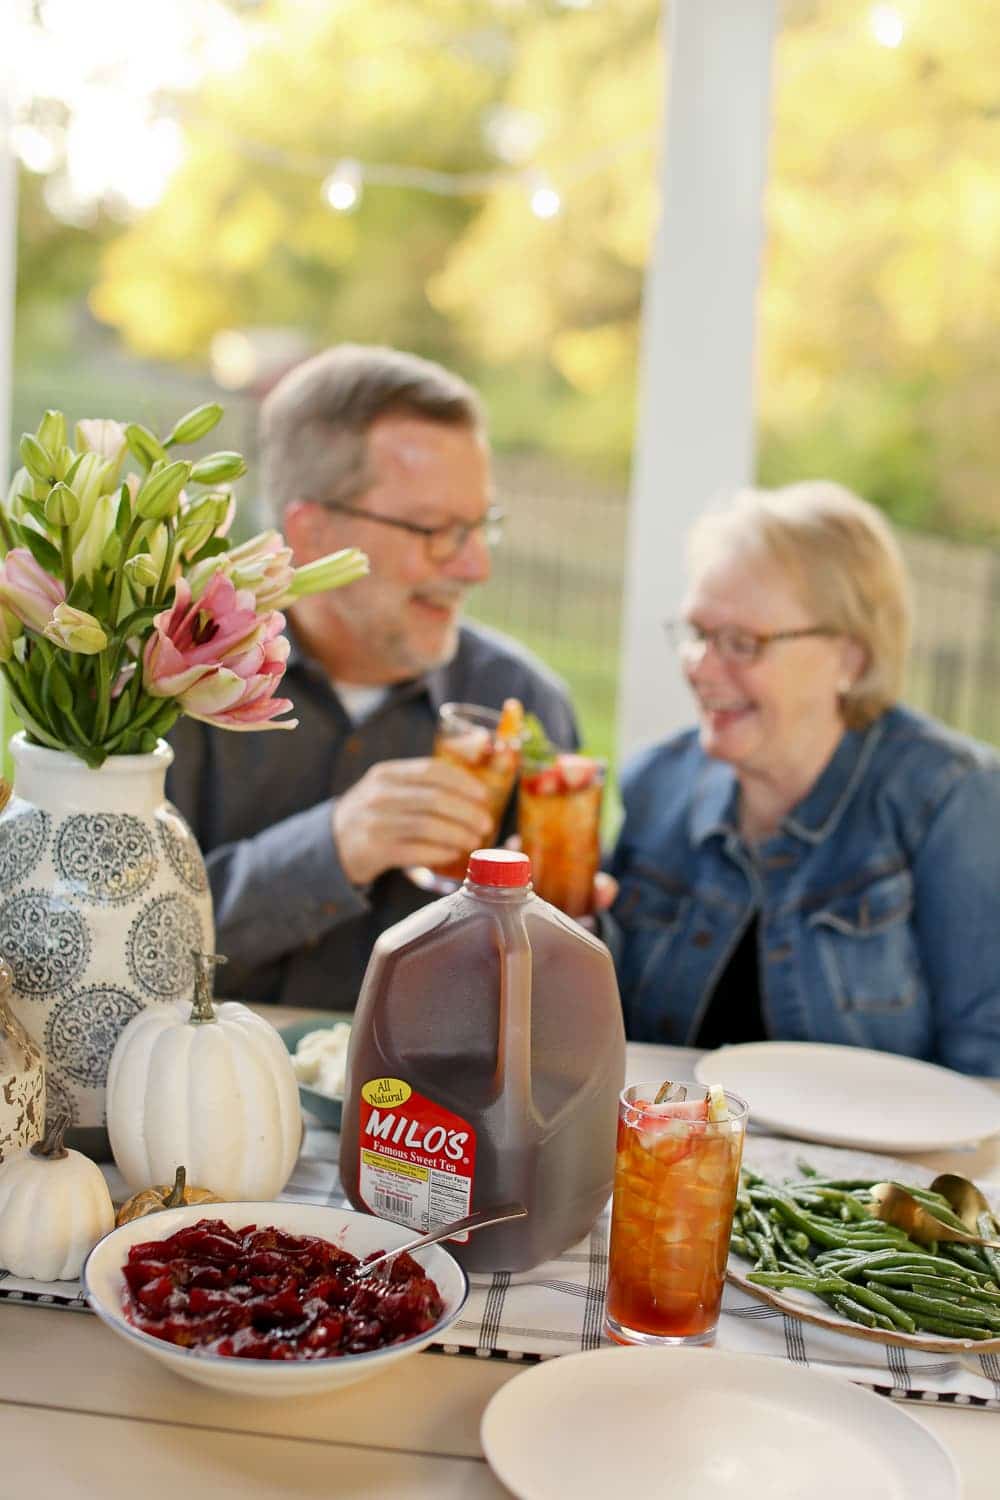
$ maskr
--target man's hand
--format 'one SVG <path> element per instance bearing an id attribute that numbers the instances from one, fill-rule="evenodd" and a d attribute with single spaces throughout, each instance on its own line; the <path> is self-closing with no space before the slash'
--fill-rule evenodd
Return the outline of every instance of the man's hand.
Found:
<path id="1" fill-rule="evenodd" d="M 353 885 L 364 886 L 388 869 L 418 865 L 436 867 L 459 857 L 491 836 L 493 827 L 484 787 L 472 774 L 441 758 L 423 757 L 377 763 L 336 802 L 331 825 L 342 868 Z"/>

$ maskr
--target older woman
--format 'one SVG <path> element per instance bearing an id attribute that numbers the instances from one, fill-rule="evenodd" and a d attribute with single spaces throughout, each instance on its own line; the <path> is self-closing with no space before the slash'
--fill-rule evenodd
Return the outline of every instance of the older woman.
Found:
<path id="1" fill-rule="evenodd" d="M 897 704 L 909 632 L 903 560 L 880 513 L 838 485 L 808 482 L 775 491 L 746 491 L 695 525 L 689 543 L 689 590 L 681 618 L 669 626 L 697 707 L 698 727 L 639 755 L 623 774 L 625 820 L 610 868 L 621 884 L 614 910 L 622 935 L 619 969 L 627 1027 L 632 1038 L 706 1046 L 771 1037 L 853 1044 L 933 1060 L 967 1072 L 1000 1076 L 1000 760 L 993 751 Z"/>

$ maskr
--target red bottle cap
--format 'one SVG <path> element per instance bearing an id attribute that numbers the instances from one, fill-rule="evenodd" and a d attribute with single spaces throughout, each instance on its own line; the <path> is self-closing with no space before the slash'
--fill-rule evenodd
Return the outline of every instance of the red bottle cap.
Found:
<path id="1" fill-rule="evenodd" d="M 516 851 L 501 849 L 482 849 L 473 852 L 469 858 L 467 874 L 469 880 L 480 885 L 499 887 L 525 887 L 531 882 L 531 862 L 527 855 Z"/>

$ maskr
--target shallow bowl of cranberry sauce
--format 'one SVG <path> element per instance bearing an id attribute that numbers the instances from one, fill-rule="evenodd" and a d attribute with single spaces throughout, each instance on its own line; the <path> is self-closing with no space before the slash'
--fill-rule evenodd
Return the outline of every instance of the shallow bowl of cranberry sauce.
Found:
<path id="1" fill-rule="evenodd" d="M 412 1240 L 413 1230 L 367 1214 L 320 1205 L 285 1202 L 202 1203 L 162 1211 L 125 1223 L 98 1242 L 85 1263 L 82 1279 L 89 1305 L 117 1335 L 182 1376 L 221 1390 L 258 1397 L 314 1394 L 367 1378 L 443 1338 L 465 1305 L 469 1285 L 463 1269 L 441 1244 L 398 1257 L 369 1276 L 362 1275 L 364 1259 Z"/>

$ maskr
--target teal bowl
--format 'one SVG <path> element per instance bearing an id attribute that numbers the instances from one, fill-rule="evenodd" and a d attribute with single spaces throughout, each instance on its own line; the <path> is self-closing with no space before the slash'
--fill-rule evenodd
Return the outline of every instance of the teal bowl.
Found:
<path id="1" fill-rule="evenodd" d="M 341 1124 L 343 1099 L 321 1093 L 305 1084 L 299 1083 L 299 1092 L 302 1108 L 328 1128 L 339 1131 Z M 301 1038 L 312 1031 L 331 1027 L 338 1022 L 352 1022 L 351 1013 L 333 1013 L 317 1012 L 305 1020 L 277 1028 L 290 1054 L 294 1053 Z"/>

